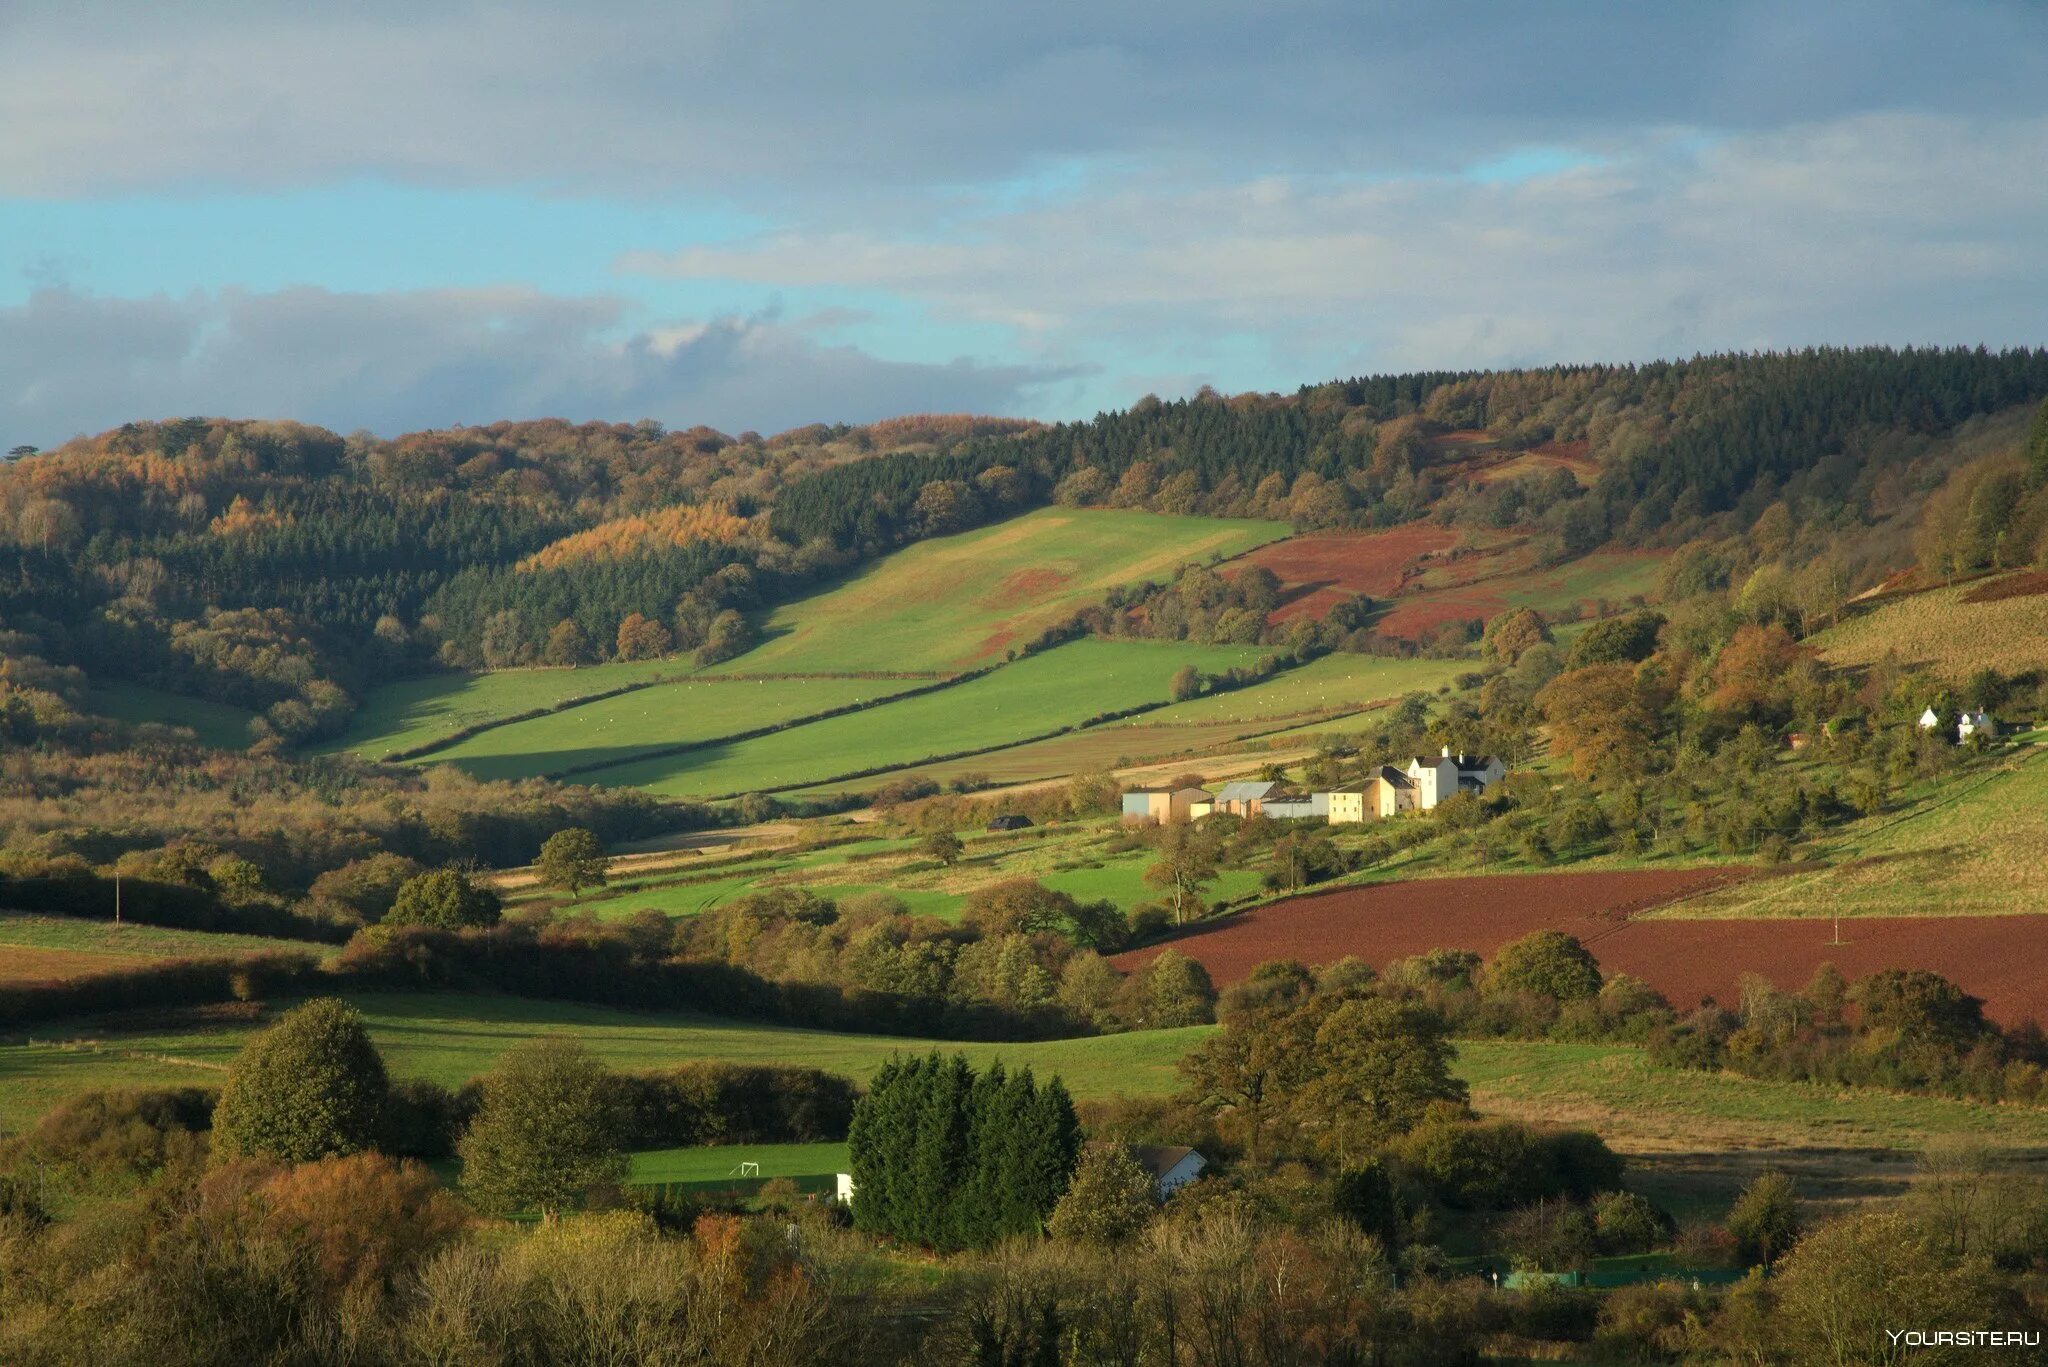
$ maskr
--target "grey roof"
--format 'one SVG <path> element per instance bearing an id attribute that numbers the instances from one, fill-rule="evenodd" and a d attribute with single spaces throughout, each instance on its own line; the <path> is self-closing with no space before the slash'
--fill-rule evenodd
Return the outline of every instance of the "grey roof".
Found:
<path id="1" fill-rule="evenodd" d="M 1216 791 L 1214 800 L 1219 803 L 1262 800 L 1278 785 L 1272 782 L 1258 781 L 1238 781 L 1225 784 Z"/>
<path id="2" fill-rule="evenodd" d="M 1196 1151 L 1190 1146 L 1129 1145 L 1128 1149 L 1132 1157 L 1156 1179 L 1163 1178 L 1190 1154 Z"/>

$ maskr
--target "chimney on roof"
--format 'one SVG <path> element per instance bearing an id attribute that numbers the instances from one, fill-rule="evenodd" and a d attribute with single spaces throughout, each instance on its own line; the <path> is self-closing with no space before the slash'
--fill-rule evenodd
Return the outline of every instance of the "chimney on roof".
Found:
<path id="1" fill-rule="evenodd" d="M 1447 743 L 1442 747 L 1441 756 L 1447 758 L 1451 756 L 1451 750 Z"/>

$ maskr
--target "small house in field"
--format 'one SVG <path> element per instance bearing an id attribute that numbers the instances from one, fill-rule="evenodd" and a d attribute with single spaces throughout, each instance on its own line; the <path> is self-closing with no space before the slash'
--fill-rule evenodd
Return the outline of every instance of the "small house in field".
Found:
<path id="1" fill-rule="evenodd" d="M 1164 1199 L 1200 1176 L 1207 1166 L 1206 1160 L 1194 1148 L 1183 1146 L 1130 1145 L 1129 1153 L 1152 1176 L 1158 1198 Z"/>
<path id="2" fill-rule="evenodd" d="M 1003 832 L 1020 830 L 1029 828 L 1034 824 L 1029 817 L 1021 814 L 999 814 L 988 821 L 986 829 L 991 832 Z"/>
<path id="3" fill-rule="evenodd" d="M 1957 738 L 1959 743 L 1964 743 L 1979 735 L 1988 739 L 1995 739 L 1998 733 L 1998 723 L 1987 711 L 1980 709 L 1975 711 L 1964 711 L 1957 722 Z"/>
<path id="4" fill-rule="evenodd" d="M 1480 792 L 1505 776 L 1504 766 L 1499 759 L 1489 756 L 1469 757 L 1461 754 L 1454 757 L 1447 744 L 1439 757 L 1414 757 L 1405 772 L 1415 791 L 1414 807 L 1419 810 L 1432 810 L 1443 800 L 1460 792 Z"/>
<path id="5" fill-rule="evenodd" d="M 1918 720 L 1919 727 L 1924 730 L 1939 730 L 1942 726 L 1942 719 L 1939 713 L 1930 705 L 1923 712 Z"/>
<path id="6" fill-rule="evenodd" d="M 1174 789 L 1131 789 L 1122 797 L 1122 817 L 1126 822 L 1137 823 L 1148 821 L 1161 824 L 1192 820 L 1191 808 L 1197 803 L 1210 802 L 1213 796 L 1204 789 L 1193 787 Z"/>
<path id="7" fill-rule="evenodd" d="M 1238 781 L 1225 784 L 1214 794 L 1213 809 L 1216 813 L 1248 817 L 1261 812 L 1266 797 L 1278 788 L 1279 784 L 1263 781 Z"/>

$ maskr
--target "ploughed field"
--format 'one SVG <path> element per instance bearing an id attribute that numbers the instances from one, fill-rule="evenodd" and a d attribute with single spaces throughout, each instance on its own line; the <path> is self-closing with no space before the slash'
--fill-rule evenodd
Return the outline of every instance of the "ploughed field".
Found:
<path id="1" fill-rule="evenodd" d="M 1756 973 L 1787 989 L 1798 989 L 1823 963 L 1832 963 L 1852 980 L 1886 968 L 1923 968 L 1939 973 L 1986 1001 L 1986 1013 L 2007 1026 L 2028 1018 L 2048 1019 L 2048 917 L 1893 917 L 1844 920 L 1840 945 L 1825 918 L 1765 920 L 1642 918 L 1639 913 L 1749 877 L 1746 869 L 1698 868 L 1440 878 L 1375 884 L 1284 900 L 1199 927 L 1169 943 L 1205 966 L 1219 987 L 1240 981 L 1259 963 L 1289 957 L 1314 965 L 1353 955 L 1377 966 L 1441 947 L 1488 954 L 1537 929 L 1561 929 L 1585 942 L 1607 975 L 1625 973 L 1648 982 L 1683 1012 L 1710 996 L 1725 1003 L 1736 1001 L 1741 974 Z M 1164 947 L 1152 945 L 1112 960 L 1122 970 L 1145 963 Z"/>

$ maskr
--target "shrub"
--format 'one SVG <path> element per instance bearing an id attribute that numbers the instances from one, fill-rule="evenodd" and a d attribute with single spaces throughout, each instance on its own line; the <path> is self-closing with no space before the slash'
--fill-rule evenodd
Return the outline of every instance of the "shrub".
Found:
<path id="1" fill-rule="evenodd" d="M 1606 1191 L 1595 1196 L 1591 1207 L 1599 1249 L 1605 1254 L 1629 1254 L 1646 1252 L 1655 1247 L 1668 1233 L 1671 1221 L 1653 1203 L 1639 1194 L 1622 1191 Z"/>
<path id="2" fill-rule="evenodd" d="M 1800 1229 L 1795 1187 L 1790 1177 L 1781 1171 L 1770 1170 L 1761 1174 L 1743 1189 L 1728 1217 L 1727 1228 L 1738 1244 L 1741 1256 L 1768 1266 L 1798 1240 Z"/>
<path id="3" fill-rule="evenodd" d="M 1560 931 L 1548 930 L 1533 932 L 1501 948 L 1487 968 L 1482 985 L 1489 994 L 1502 995 L 1526 993 L 1565 1002 L 1595 997 L 1601 988 L 1601 974 L 1596 960 L 1575 937 Z"/>
<path id="4" fill-rule="evenodd" d="M 213 1117 L 213 1141 L 216 1157 L 260 1157 L 295 1163 L 356 1152 L 373 1146 L 379 1137 L 389 1087 L 384 1065 L 356 1009 L 338 1000 L 321 997 L 293 1011 L 246 1044 L 231 1066 Z"/>
<path id="5" fill-rule="evenodd" d="M 1114 1245 L 1128 1240 L 1142 1228 L 1155 1209 L 1155 1180 L 1122 1144 L 1095 1143 L 1085 1146 L 1066 1190 L 1053 1208 L 1047 1228 L 1055 1238 L 1076 1242 Z"/>
<path id="6" fill-rule="evenodd" d="M 1590 1259 L 1595 1247 L 1594 1221 L 1584 1208 L 1564 1200 L 1544 1200 L 1516 1209 L 1504 1217 L 1497 1226 L 1497 1240 L 1519 1270 L 1562 1272 L 1583 1268 Z"/>
<path id="7" fill-rule="evenodd" d="M 462 1185 L 483 1208 L 500 1212 L 551 1211 L 585 1196 L 592 1189 L 622 1180 L 628 1168 L 622 1142 L 626 1128 L 617 1089 L 607 1069 L 581 1044 L 565 1038 L 544 1038 L 514 1047 L 483 1082 L 480 1105 L 457 1149 L 463 1161 Z"/>
<path id="8" fill-rule="evenodd" d="M 266 1226 L 289 1236 L 308 1249 L 330 1301 L 354 1285 L 388 1289 L 451 1239 L 468 1223 L 467 1215 L 426 1168 L 415 1162 L 397 1162 L 380 1154 L 360 1153 L 299 1165 L 268 1180 L 258 1191 Z"/>

